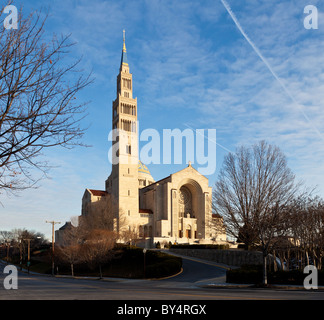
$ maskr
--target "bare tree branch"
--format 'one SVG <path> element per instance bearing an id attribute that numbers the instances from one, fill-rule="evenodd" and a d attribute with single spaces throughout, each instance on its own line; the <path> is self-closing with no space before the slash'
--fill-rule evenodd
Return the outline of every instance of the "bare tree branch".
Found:
<path id="1" fill-rule="evenodd" d="M 36 182 L 30 174 L 30 168 L 41 169 L 45 174 L 48 168 L 48 163 L 38 160 L 44 149 L 59 146 L 69 148 L 79 145 L 84 145 L 81 140 L 86 129 L 81 127 L 81 122 L 86 115 L 85 102 L 78 102 L 77 94 L 92 82 L 89 75 L 84 76 L 82 70 L 77 70 L 80 60 L 70 63 L 66 61 L 74 44 L 70 40 L 70 36 L 53 37 L 50 41 L 46 40 L 44 35 L 47 16 L 43 19 L 40 12 L 34 12 L 25 18 L 20 10 L 18 30 L 8 30 L 0 27 L 0 189 L 14 191 L 34 186 Z"/>
<path id="2" fill-rule="evenodd" d="M 244 146 L 238 149 L 235 154 L 231 153 L 226 156 L 217 182 L 213 193 L 214 211 L 223 217 L 227 232 L 241 241 L 245 243 L 248 248 L 251 245 L 256 244 L 261 247 L 265 260 L 269 252 L 271 247 L 274 243 L 273 239 L 282 235 L 287 229 L 283 228 L 288 218 L 283 214 L 287 205 L 292 202 L 299 189 L 299 184 L 295 184 L 295 177 L 291 170 L 287 166 L 286 158 L 279 148 L 268 144 L 264 140 L 257 144 L 249 148 Z"/>

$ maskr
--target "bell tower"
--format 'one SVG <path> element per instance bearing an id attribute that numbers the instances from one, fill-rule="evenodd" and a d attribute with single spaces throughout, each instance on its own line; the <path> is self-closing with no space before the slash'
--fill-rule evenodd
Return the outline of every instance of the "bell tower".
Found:
<path id="1" fill-rule="evenodd" d="M 113 131 L 112 152 L 112 172 L 110 176 L 106 181 L 106 189 L 112 196 L 112 207 L 117 224 L 115 227 L 119 232 L 123 227 L 131 225 L 132 218 L 137 217 L 139 210 L 138 172 L 138 139 L 137 116 L 137 98 L 133 99 L 133 81 L 128 62 L 127 57 L 125 38 L 125 29 L 123 32 L 123 46 L 119 71 L 117 78 L 117 96 L 112 105 L 112 127 Z"/>

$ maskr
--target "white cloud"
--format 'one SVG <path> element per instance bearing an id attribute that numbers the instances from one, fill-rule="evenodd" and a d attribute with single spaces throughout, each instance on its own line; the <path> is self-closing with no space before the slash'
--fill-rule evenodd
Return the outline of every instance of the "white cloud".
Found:
<path id="1" fill-rule="evenodd" d="M 88 187 L 102 189 L 110 170 L 106 156 L 109 147 L 106 139 L 111 119 L 111 102 L 115 98 L 116 80 L 120 59 L 122 40 L 122 30 L 126 28 L 126 41 L 130 66 L 134 81 L 134 93 L 138 98 L 138 105 L 141 128 L 186 128 L 185 124 L 195 128 L 217 128 L 217 142 L 230 150 L 242 143 L 251 144 L 262 138 L 279 146 L 288 157 L 288 163 L 296 174 L 310 185 L 316 184 L 323 185 L 324 166 L 323 162 L 324 146 L 311 124 L 324 134 L 324 72 L 323 13 L 319 17 L 319 30 L 304 30 L 303 23 L 305 1 L 283 1 L 252 0 L 245 3 L 228 0 L 241 25 L 283 83 L 311 121 L 307 122 L 303 115 L 238 30 L 220 2 L 207 0 L 202 4 L 197 1 L 100 1 L 66 1 L 54 1 L 50 24 L 57 33 L 72 33 L 73 40 L 78 42 L 74 55 L 83 55 L 83 66 L 87 71 L 93 68 L 96 82 L 83 96 L 93 101 L 89 109 L 92 126 L 86 135 L 87 143 L 94 144 L 94 148 L 67 153 L 52 153 L 53 160 L 61 166 L 51 172 L 52 180 L 44 181 L 41 188 L 27 192 L 19 198 L 10 200 L 0 214 L 6 221 L 20 223 L 13 215 L 28 217 L 24 221 L 37 222 L 39 226 L 47 219 L 65 220 L 79 213 L 84 188 Z M 165 168 L 151 167 L 151 172 L 157 180 L 174 171 L 171 167 Z M 224 151 L 217 148 L 217 164 L 219 169 Z"/>
<path id="2" fill-rule="evenodd" d="M 324 151 L 324 145 L 321 139 L 324 132 L 323 91 L 322 81 L 324 70 L 323 51 L 324 47 L 319 34 L 307 37 L 300 21 L 296 16 L 299 8 L 286 2 L 274 6 L 272 10 L 266 10 L 267 4 L 259 5 L 253 13 L 249 10 L 237 13 L 253 42 L 252 47 L 256 42 L 261 52 L 261 58 L 265 56 L 270 65 L 265 64 L 269 69 L 260 67 L 258 61 L 252 62 L 252 55 L 255 61 L 255 47 L 251 50 L 250 55 L 246 54 L 247 49 L 240 50 L 241 56 L 223 75 L 222 82 L 227 84 L 226 90 L 220 92 L 216 90 L 214 95 L 208 99 L 218 101 L 206 109 L 206 116 L 210 111 L 215 117 L 215 123 L 222 128 L 226 122 L 229 129 L 237 128 L 232 134 L 237 134 L 236 141 L 252 142 L 259 139 L 265 139 L 280 146 L 287 155 L 293 165 L 293 169 L 310 184 L 321 184 L 324 172 L 322 162 Z M 241 48 L 243 43 L 239 40 L 236 45 L 232 46 L 229 51 Z M 269 79 L 270 72 L 274 73 L 274 79 Z M 259 85 L 254 86 L 255 81 Z"/>

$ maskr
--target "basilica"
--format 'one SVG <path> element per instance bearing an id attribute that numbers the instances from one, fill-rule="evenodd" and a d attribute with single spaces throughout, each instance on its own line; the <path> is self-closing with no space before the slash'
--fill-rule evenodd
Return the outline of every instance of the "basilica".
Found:
<path id="1" fill-rule="evenodd" d="M 112 170 L 105 182 L 105 190 L 86 189 L 82 199 L 82 215 L 93 214 L 103 206 L 109 208 L 113 217 L 112 229 L 118 232 L 128 231 L 135 235 L 138 245 L 153 247 L 157 242 L 162 243 L 223 243 L 227 240 L 221 217 L 212 213 L 212 189 L 207 178 L 198 172 L 190 163 L 180 171 L 173 173 L 162 179 L 155 181 L 146 165 L 139 161 L 137 117 L 137 98 L 133 98 L 133 80 L 128 61 L 124 34 L 120 67 L 116 85 L 117 91 L 116 98 L 112 104 L 112 127 L 113 131 L 112 148 L 118 152 L 113 152 L 112 159 Z"/>

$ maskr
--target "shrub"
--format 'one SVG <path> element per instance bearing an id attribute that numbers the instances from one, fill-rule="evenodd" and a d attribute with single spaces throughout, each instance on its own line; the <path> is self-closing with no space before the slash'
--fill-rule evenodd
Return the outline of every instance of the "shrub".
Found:
<path id="1" fill-rule="evenodd" d="M 102 265 L 103 277 L 109 277 L 138 278 L 143 278 L 144 266 L 144 261 L 143 248 L 118 244 L 115 248 L 115 252 L 114 259 Z M 145 255 L 146 277 L 149 278 L 157 278 L 169 276 L 177 273 L 181 270 L 182 264 L 182 258 L 172 256 L 160 251 L 148 250 Z M 97 275 L 89 267 L 86 263 L 75 264 L 74 270 L 76 275 L 82 275 L 86 276 Z M 67 264 L 62 262 L 59 266 L 60 274 L 70 274 L 70 266 Z"/>
<path id="2" fill-rule="evenodd" d="M 226 273 L 226 282 L 228 283 L 249 284 L 254 284 L 261 283 L 262 281 L 262 266 L 256 265 L 245 265 L 240 268 L 236 269 L 228 270 Z"/>
<path id="3" fill-rule="evenodd" d="M 262 267 L 263 266 L 259 265 L 247 266 L 243 266 L 238 269 L 228 270 L 226 274 L 226 282 L 230 283 L 249 284 L 257 284 L 262 283 Z M 303 270 L 292 270 L 288 271 L 278 271 L 274 272 L 269 270 L 267 274 L 269 284 L 286 284 L 303 285 L 304 280 L 307 275 L 303 273 Z M 324 270 L 318 270 L 318 285 L 324 285 Z"/>
<path id="4" fill-rule="evenodd" d="M 163 261 L 148 265 L 146 268 L 146 277 L 149 278 L 158 278 L 170 276 L 180 272 L 182 265 L 182 260 L 177 257 L 170 257 L 168 258 L 163 260 Z"/>
<path id="5" fill-rule="evenodd" d="M 229 249 L 229 245 L 227 244 L 179 244 L 175 245 L 171 245 L 171 248 L 180 249 L 212 249 L 221 250 L 225 250 Z"/>

